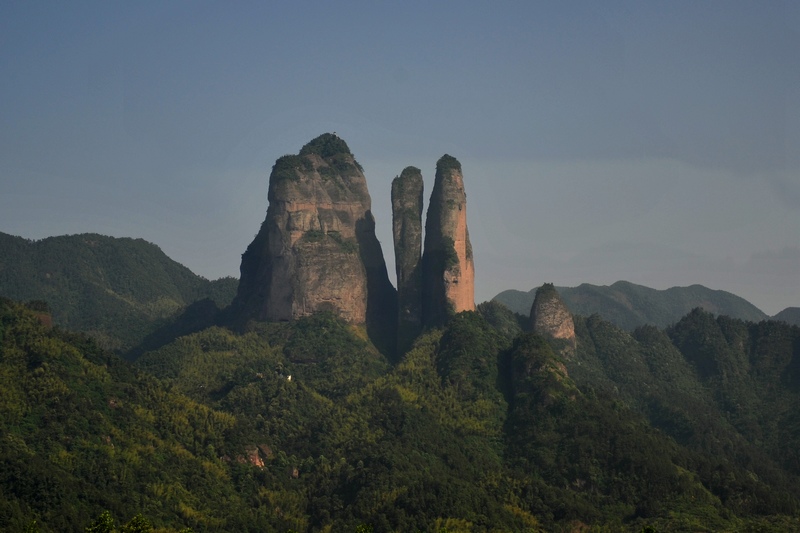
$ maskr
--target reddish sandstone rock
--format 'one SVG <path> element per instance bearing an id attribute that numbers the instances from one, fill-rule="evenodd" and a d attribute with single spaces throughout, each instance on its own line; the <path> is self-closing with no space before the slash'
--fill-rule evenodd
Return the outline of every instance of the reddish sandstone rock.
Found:
<path id="1" fill-rule="evenodd" d="M 475 310 L 474 295 L 474 265 L 466 217 L 466 197 L 460 162 L 451 156 L 445 154 L 437 163 L 436 177 L 426 217 L 425 245 L 422 274 L 423 280 L 423 320 L 426 325 L 437 326 L 443 324 L 454 313 Z"/>
<path id="2" fill-rule="evenodd" d="M 274 321 L 291 320 L 320 311 L 332 311 L 350 323 L 361 324 L 396 316 L 396 294 L 388 278 L 380 244 L 375 235 L 371 203 L 364 174 L 345 142 L 334 134 L 324 134 L 305 145 L 298 155 L 288 155 L 277 160 L 270 176 L 267 216 L 259 232 L 242 257 L 240 286 L 232 308 L 241 322 L 250 319 Z"/>

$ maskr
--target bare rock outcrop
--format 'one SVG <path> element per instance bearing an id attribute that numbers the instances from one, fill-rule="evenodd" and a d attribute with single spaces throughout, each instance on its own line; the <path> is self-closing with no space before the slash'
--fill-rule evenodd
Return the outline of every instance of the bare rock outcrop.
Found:
<path id="1" fill-rule="evenodd" d="M 362 169 L 343 140 L 334 134 L 324 134 L 305 145 L 298 155 L 286 155 L 277 160 L 270 175 L 267 214 L 259 232 L 242 257 L 240 285 L 232 309 L 239 321 L 255 320 L 286 321 L 326 310 L 334 312 L 352 324 L 379 324 L 389 318 L 394 325 L 396 318 L 396 293 L 389 280 L 380 244 L 375 235 L 371 201 Z"/>
<path id="2" fill-rule="evenodd" d="M 393 221 L 393 234 L 397 280 L 398 302 L 398 353 L 405 352 L 422 329 L 422 275 L 421 271 L 422 235 L 422 217 L 424 184 L 420 169 L 410 166 L 392 181 L 391 197 Z"/>
<path id="3" fill-rule="evenodd" d="M 530 315 L 531 328 L 534 333 L 554 339 L 565 341 L 565 351 L 562 349 L 562 355 L 570 355 L 575 353 L 576 341 L 574 322 L 571 313 L 564 303 L 554 285 L 547 282 L 537 289 Z"/>
<path id="4" fill-rule="evenodd" d="M 445 155 L 437 162 L 436 176 L 426 217 L 425 246 L 422 263 L 423 289 L 423 320 L 426 326 L 437 326 L 443 324 L 453 313 L 475 310 L 474 295 L 474 265 L 466 218 L 466 197 L 460 163 L 453 156 Z"/>

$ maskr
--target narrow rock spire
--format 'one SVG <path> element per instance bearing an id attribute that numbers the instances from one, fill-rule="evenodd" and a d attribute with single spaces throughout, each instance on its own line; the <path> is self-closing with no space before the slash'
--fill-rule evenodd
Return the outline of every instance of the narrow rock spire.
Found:
<path id="1" fill-rule="evenodd" d="M 453 157 L 446 154 L 437 163 L 436 176 L 426 217 L 425 246 L 423 257 L 423 321 L 426 326 L 437 326 L 446 322 L 449 317 L 458 312 L 475 309 L 474 298 L 474 265 L 467 224 L 466 201 L 461 164 Z"/>
<path id="2" fill-rule="evenodd" d="M 422 275 L 420 266 L 422 247 L 422 218 L 424 185 L 420 169 L 408 166 L 392 181 L 391 197 L 393 221 L 393 230 L 398 298 L 398 353 L 405 353 L 422 329 Z"/>

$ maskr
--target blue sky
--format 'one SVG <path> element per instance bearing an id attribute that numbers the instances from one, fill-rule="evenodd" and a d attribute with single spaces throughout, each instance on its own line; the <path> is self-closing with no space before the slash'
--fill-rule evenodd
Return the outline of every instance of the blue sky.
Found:
<path id="1" fill-rule="evenodd" d="M 468 197 L 469 225 L 476 257 L 476 299 L 482 302 L 507 287 L 527 290 L 544 282 L 572 286 L 585 282 L 605 285 L 623 279 L 657 288 L 697 283 L 743 296 L 769 314 L 800 304 L 800 6 L 797 2 L 425 2 L 0 2 L 0 231 L 30 238 L 85 232 L 145 238 L 194 271 L 209 278 L 238 274 L 239 258 L 265 217 L 268 174 L 275 159 L 328 130 L 342 136 L 365 168 L 386 261 L 393 273 L 389 182 L 408 164 L 421 168 L 430 192 L 436 160 L 446 152 L 462 161 Z"/>

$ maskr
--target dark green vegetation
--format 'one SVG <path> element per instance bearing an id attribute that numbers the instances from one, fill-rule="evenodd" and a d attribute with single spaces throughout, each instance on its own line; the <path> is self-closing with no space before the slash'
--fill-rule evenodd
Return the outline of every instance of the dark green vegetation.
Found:
<path id="1" fill-rule="evenodd" d="M 462 168 L 460 163 L 455 157 L 445 154 L 437 162 L 437 167 L 436 165 L 437 172 L 444 174 L 448 172 L 453 171 L 461 172 Z"/>
<path id="2" fill-rule="evenodd" d="M 302 147 L 299 153 L 299 157 L 315 154 L 326 160 L 340 173 L 346 173 L 353 170 L 350 167 L 354 164 L 359 170 L 363 172 L 363 168 L 355 161 L 351 164 L 348 159 L 340 157 L 343 156 L 353 156 L 345 141 L 336 135 L 331 133 L 326 133 L 317 137 Z M 319 172 L 324 173 L 324 166 Z"/>
<path id="3" fill-rule="evenodd" d="M 208 298 L 219 307 L 226 307 L 235 295 L 238 281 L 232 277 L 210 281 L 194 274 L 190 270 L 167 257 L 158 247 L 141 239 L 115 238 L 93 234 L 53 237 L 35 241 L 0 233 L 0 295 L 22 301 L 39 300 L 47 302 L 55 324 L 73 330 L 87 332 L 104 346 L 121 353 L 130 349 L 178 315 L 192 302 Z"/>
<path id="4" fill-rule="evenodd" d="M 316 154 L 323 158 L 328 158 L 340 154 L 351 154 L 350 150 L 345 141 L 336 135 L 331 133 L 326 133 L 317 137 L 302 147 L 299 153 L 300 157 L 311 154 Z"/>
<path id="5" fill-rule="evenodd" d="M 309 160 L 298 155 L 293 155 L 289 154 L 278 158 L 273 166 L 271 175 L 276 183 L 286 180 L 297 181 L 299 178 L 299 172 L 313 170 L 313 164 Z"/>
<path id="6" fill-rule="evenodd" d="M 168 391 L 157 379 L 137 371 L 124 361 L 100 349 L 90 338 L 43 326 L 35 314 L 7 300 L 0 300 L 0 465 L 0 531 L 20 531 L 35 519 L 41 531 L 82 531 L 104 508 L 127 520 L 141 511 L 155 524 L 165 521 L 196 526 L 224 524 L 229 507 L 220 500 L 227 499 L 235 507 L 241 499 L 217 456 L 225 451 L 225 434 L 237 426 L 234 417 Z"/>
<path id="7" fill-rule="evenodd" d="M 90 338 L 45 326 L 40 312 L 0 299 L 0 531 L 78 531 L 112 517 L 129 527 L 206 531 L 498 531 L 622 531 L 790 531 L 800 526 L 800 328 L 777 322 L 751 323 L 694 310 L 665 331 L 647 325 L 630 334 L 596 316 L 575 319 L 579 351 L 574 359 L 561 360 L 546 339 L 522 331 L 522 320 L 497 303 L 482 304 L 476 313 L 458 313 L 444 328 L 427 332 L 393 367 L 366 339 L 365 332 L 324 313 L 290 323 L 256 324 L 238 333 L 217 326 L 185 336 L 141 357 L 134 366 L 99 348 Z"/>
<path id="8" fill-rule="evenodd" d="M 665 290 L 657 290 L 623 281 L 619 281 L 610 286 L 600 286 L 585 284 L 573 288 L 557 287 L 561 297 L 572 313 L 587 316 L 597 313 L 607 320 L 630 332 L 641 325 L 650 324 L 663 328 L 673 324 L 692 309 L 700 307 L 711 313 L 725 315 L 745 320 L 756 321 L 764 320 L 769 317 L 744 299 L 724 291 L 709 289 L 700 285 L 694 285 L 687 287 L 675 287 Z M 536 287 L 530 291 L 505 290 L 493 298 L 516 312 L 525 315 L 529 315 L 536 292 Z"/>

